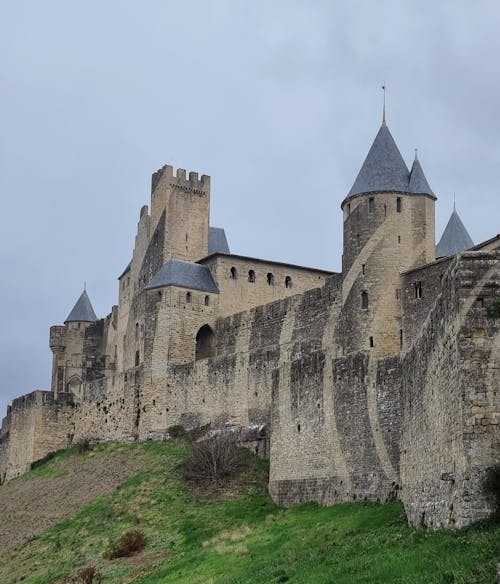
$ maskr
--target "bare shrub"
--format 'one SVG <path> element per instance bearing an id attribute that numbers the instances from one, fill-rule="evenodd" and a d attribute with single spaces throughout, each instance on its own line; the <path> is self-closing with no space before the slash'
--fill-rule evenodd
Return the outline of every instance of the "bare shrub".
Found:
<path id="1" fill-rule="evenodd" d="M 86 436 L 81 436 L 76 442 L 76 446 L 79 454 L 83 454 L 91 450 L 91 441 L 90 437 Z"/>
<path id="2" fill-rule="evenodd" d="M 219 435 L 193 444 L 190 453 L 184 463 L 184 478 L 189 481 L 196 483 L 210 483 L 218 485 L 239 468 L 242 463 L 243 459 L 241 451 L 236 445 L 223 436 Z"/>
<path id="3" fill-rule="evenodd" d="M 184 427 L 182 425 L 178 424 L 179 425 L 174 425 L 169 427 L 167 430 L 168 435 L 173 439 L 183 439 L 186 435 L 186 431 Z"/>
<path id="4" fill-rule="evenodd" d="M 143 533 L 139 530 L 131 530 L 122 534 L 119 541 L 110 551 L 105 554 L 105 557 L 109 559 L 114 559 L 122 557 L 129 557 L 142 550 L 146 545 L 146 540 Z"/>
<path id="5" fill-rule="evenodd" d="M 94 566 L 89 566 L 84 568 L 78 572 L 76 578 L 76 582 L 82 584 L 98 584 L 102 581 L 102 577 L 97 573 L 97 568 Z"/>

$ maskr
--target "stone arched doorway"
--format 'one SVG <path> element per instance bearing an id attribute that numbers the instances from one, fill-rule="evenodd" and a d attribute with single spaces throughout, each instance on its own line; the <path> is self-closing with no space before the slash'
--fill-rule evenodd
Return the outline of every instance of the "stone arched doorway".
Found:
<path id="1" fill-rule="evenodd" d="M 196 360 L 203 359 L 215 356 L 216 351 L 216 347 L 215 336 L 213 330 L 207 325 L 203 325 L 199 330 L 196 336 L 196 347 L 195 356 Z"/>

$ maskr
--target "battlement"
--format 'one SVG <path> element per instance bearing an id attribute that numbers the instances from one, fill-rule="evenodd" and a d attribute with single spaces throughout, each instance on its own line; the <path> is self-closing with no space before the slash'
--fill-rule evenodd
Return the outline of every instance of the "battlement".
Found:
<path id="1" fill-rule="evenodd" d="M 180 188 L 189 192 L 201 191 L 196 194 L 204 194 L 210 187 L 210 176 L 206 175 L 202 175 L 200 179 L 197 172 L 191 171 L 188 174 L 188 178 L 186 178 L 186 170 L 179 167 L 175 173 L 172 165 L 166 165 L 152 174 L 151 192 L 153 193 L 157 187 L 161 180 L 166 180 L 171 186 Z"/>

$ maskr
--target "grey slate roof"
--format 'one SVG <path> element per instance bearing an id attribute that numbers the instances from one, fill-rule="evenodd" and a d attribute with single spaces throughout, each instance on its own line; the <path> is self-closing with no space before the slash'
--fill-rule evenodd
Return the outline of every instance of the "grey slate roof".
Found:
<path id="1" fill-rule="evenodd" d="M 442 257 L 449 256 L 468 249 L 474 246 L 473 240 L 471 238 L 455 209 L 454 210 L 436 247 L 436 257 Z"/>
<path id="2" fill-rule="evenodd" d="M 151 289 L 169 286 L 178 286 L 186 288 L 215 293 L 220 293 L 208 267 L 200 264 L 188 262 L 181 260 L 170 259 L 165 263 L 147 285 L 144 289 Z"/>
<path id="3" fill-rule="evenodd" d="M 84 290 L 73 308 L 64 323 L 71 322 L 94 322 L 98 320 L 91 303 L 86 291 Z"/>
<path id="4" fill-rule="evenodd" d="M 354 183 L 346 198 L 364 193 L 375 192 L 397 192 L 427 194 L 434 195 L 428 184 L 417 157 L 410 172 L 387 126 L 384 122 L 378 132 Z"/>
<path id="5" fill-rule="evenodd" d="M 434 196 L 434 194 L 429 185 L 426 178 L 417 155 L 415 152 L 415 159 L 411 170 L 409 184 L 409 192 L 417 194 L 430 194 Z"/>
<path id="6" fill-rule="evenodd" d="M 222 253 L 229 254 L 230 252 L 227 240 L 224 229 L 220 228 L 213 227 L 209 227 L 208 255 L 211 255 L 215 253 Z"/>
<path id="7" fill-rule="evenodd" d="M 391 191 L 408 192 L 409 182 L 409 171 L 393 138 L 386 124 L 384 122 L 377 134 L 364 162 L 352 187 L 348 194 L 348 197 L 359 194 L 368 192 L 385 191 Z"/>

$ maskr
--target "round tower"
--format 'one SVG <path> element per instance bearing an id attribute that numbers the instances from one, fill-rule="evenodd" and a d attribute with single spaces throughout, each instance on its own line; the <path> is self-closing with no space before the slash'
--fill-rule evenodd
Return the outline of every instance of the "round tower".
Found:
<path id="1" fill-rule="evenodd" d="M 341 205 L 343 212 L 343 299 L 346 322 L 350 322 L 349 332 L 340 342 L 345 352 L 368 349 L 373 351 L 376 356 L 390 355 L 398 352 L 402 344 L 400 274 L 411 268 L 435 260 L 434 207 L 436 198 L 428 184 L 417 156 L 410 172 L 384 120 L 352 187 Z"/>

